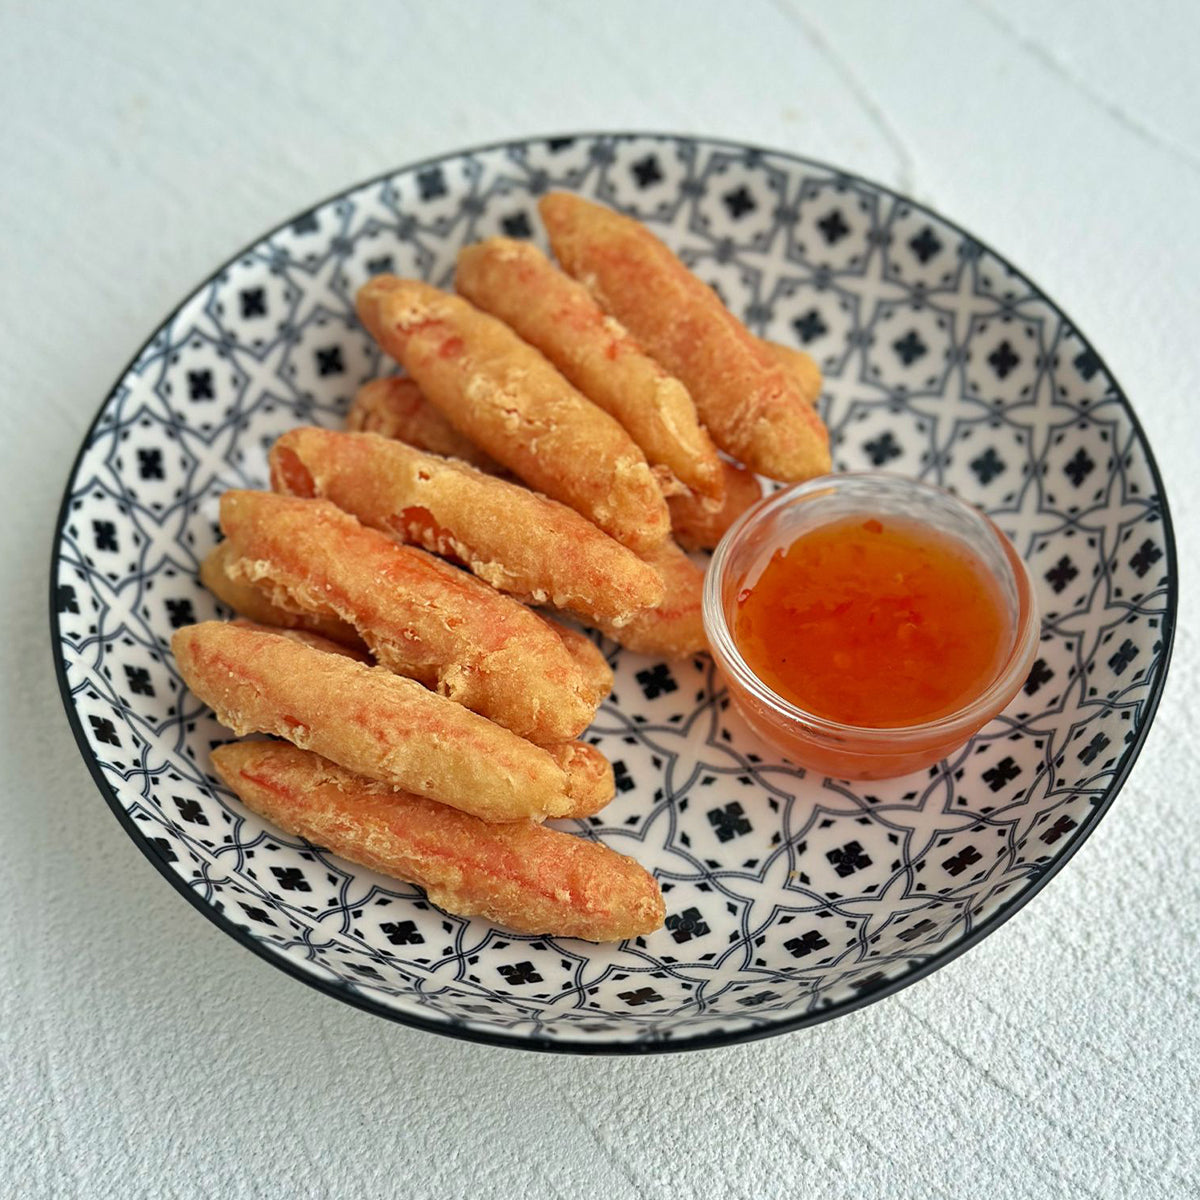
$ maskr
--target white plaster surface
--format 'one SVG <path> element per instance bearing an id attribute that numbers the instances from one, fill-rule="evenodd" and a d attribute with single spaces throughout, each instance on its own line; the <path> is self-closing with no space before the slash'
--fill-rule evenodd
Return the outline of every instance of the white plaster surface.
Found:
<path id="1" fill-rule="evenodd" d="M 16 1197 L 743 1197 L 1182 1197 L 1200 1194 L 1200 838 L 1196 562 L 1200 560 L 1200 308 L 1200 107 L 1194 86 L 1200 7 L 1191 1 L 1012 0 L 804 3 L 798 0 L 440 3 L 1 3 L 0 18 L 0 571 L 5 621 L 0 654 L 0 1195 Z M 648 1060 L 553 1057 L 469 1045 L 388 1024 L 309 990 L 251 956 L 175 897 L 108 814 L 72 743 L 52 676 L 45 599 L 53 517 L 75 448 L 114 376 L 163 314 L 219 261 L 266 228 L 348 183 L 423 156 L 504 137 L 575 129 L 655 129 L 739 138 L 827 159 L 906 190 L 964 224 L 1032 274 L 1090 335 L 1134 400 L 1165 474 L 1183 565 L 1183 610 L 1168 691 L 1140 762 L 1109 816 L 1048 890 L 977 949 L 901 995 L 819 1028 L 742 1047 Z"/>

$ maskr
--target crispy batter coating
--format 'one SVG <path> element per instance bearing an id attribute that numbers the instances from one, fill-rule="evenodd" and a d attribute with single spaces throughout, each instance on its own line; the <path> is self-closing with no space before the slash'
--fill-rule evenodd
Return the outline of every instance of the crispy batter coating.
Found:
<path id="1" fill-rule="evenodd" d="M 457 290 L 480 308 L 501 319 L 548 358 L 576 388 L 620 422 L 647 457 L 667 495 L 689 489 L 718 503 L 722 498 L 722 478 L 716 450 L 697 417 L 695 406 L 686 388 L 643 351 L 623 327 L 599 307 L 586 288 L 556 268 L 533 243 L 496 237 L 459 251 L 455 281 Z"/>
<path id="2" fill-rule="evenodd" d="M 560 637 L 524 605 L 419 549 L 399 545 L 382 533 L 366 527 L 328 501 L 231 490 L 221 500 L 221 525 L 232 547 L 231 577 L 261 587 L 281 607 L 336 617 L 353 625 L 381 665 L 410 677 L 537 743 L 566 741 L 578 735 L 594 716 L 591 688 Z"/>
<path id="3" fill-rule="evenodd" d="M 701 418 L 716 444 L 757 472 L 780 480 L 799 481 L 830 471 L 828 433 L 791 378 L 721 302 L 713 291 L 693 274 L 641 223 L 573 195 L 553 192 L 538 203 L 554 252 L 566 271 L 584 284 L 604 309 L 617 318 L 649 353 L 686 386 Z"/>
<path id="4" fill-rule="evenodd" d="M 307 630 L 274 627 L 253 622 L 239 617 L 229 623 L 235 627 L 243 628 L 285 637 L 323 652 L 337 654 L 363 664 L 374 665 L 373 661 L 369 655 L 363 651 L 337 642 Z"/>
<path id="5" fill-rule="evenodd" d="M 240 735 L 257 732 L 275 734 L 361 774 L 462 809 L 487 820 L 502 821 L 573 815 L 581 802 L 570 794 L 570 781 L 553 754 L 406 678 L 304 645 L 279 634 L 213 621 L 182 628 L 173 636 L 172 647 L 180 673 L 193 693 L 212 708 L 219 720 Z M 591 784 L 582 778 L 578 790 L 587 794 Z"/>
<path id="6" fill-rule="evenodd" d="M 361 648 L 363 643 L 352 626 L 334 617 L 291 611 L 274 604 L 265 592 L 250 584 L 234 580 L 229 574 L 229 564 L 233 556 L 228 540 L 215 545 L 202 562 L 199 573 L 200 580 L 220 601 L 235 612 L 258 624 L 295 629 L 305 629 L 352 648 Z"/>
<path id="7" fill-rule="evenodd" d="M 615 793 L 615 778 L 612 765 L 595 746 L 578 740 L 544 747 L 567 776 L 567 790 L 571 805 L 564 815 L 579 818 L 595 815 L 611 801 Z"/>
<path id="8" fill-rule="evenodd" d="M 668 502 L 671 514 L 674 539 L 686 550 L 712 550 L 738 517 L 762 497 L 761 483 L 755 474 L 742 466 L 722 461 L 725 479 L 725 503 L 715 512 L 702 502 L 689 495 L 670 497 Z"/>
<path id="9" fill-rule="evenodd" d="M 601 651 L 584 633 L 538 613 L 538 614 L 560 639 L 575 662 L 582 676 L 585 696 L 593 706 L 598 706 L 611 692 L 614 680 L 612 670 Z"/>
<path id="10" fill-rule="evenodd" d="M 492 474 L 502 473 L 503 468 L 453 427 L 435 406 L 430 404 L 412 379 L 400 375 L 369 381 L 361 386 L 347 415 L 347 428 L 353 432 L 370 432 L 405 442 L 417 448 L 444 456 L 458 458 Z"/>
<path id="11" fill-rule="evenodd" d="M 246 806 L 290 835 L 302 836 L 344 858 L 399 879 L 419 884 L 438 907 L 462 916 L 478 916 L 523 933 L 613 941 L 651 932 L 662 925 L 666 907 L 655 880 L 632 860 L 596 843 L 525 821 L 496 826 L 423 798 L 364 780 L 311 753 L 280 743 L 254 742 L 217 747 L 211 756 L 217 771 Z"/>
<path id="12" fill-rule="evenodd" d="M 819 399 L 823 378 L 820 367 L 812 357 L 803 351 L 785 344 L 763 339 L 761 343 L 778 364 L 793 378 L 800 392 L 809 403 L 815 405 Z"/>
<path id="13" fill-rule="evenodd" d="M 369 381 L 361 386 L 347 415 L 347 432 L 370 432 L 405 443 L 419 450 L 464 462 L 482 472 L 510 481 L 517 481 L 513 474 L 458 431 L 423 394 L 415 382 L 406 376 L 392 376 Z"/>
<path id="14" fill-rule="evenodd" d="M 661 605 L 638 615 L 622 628 L 601 626 L 609 636 L 628 649 L 638 653 L 673 659 L 689 657 L 708 648 L 702 620 L 702 595 L 704 574 L 673 541 L 669 541 L 644 558 L 662 575 L 666 589 L 666 597 Z"/>
<path id="15" fill-rule="evenodd" d="M 270 454 L 272 486 L 279 492 L 327 499 L 372 528 L 461 563 L 492 586 L 535 604 L 551 604 L 588 620 L 603 619 L 621 625 L 636 612 L 661 602 L 664 588 L 656 574 L 631 551 L 565 505 L 457 462 L 431 455 L 374 434 L 353 434 L 308 427 L 290 430 L 278 439 Z"/>
<path id="16" fill-rule="evenodd" d="M 659 544 L 669 533 L 669 518 L 663 497 L 641 450 L 614 419 L 582 395 L 540 354 L 499 321 L 459 298 L 420 282 L 377 275 L 358 292 L 357 309 L 363 323 L 387 353 L 400 360 L 425 395 L 464 434 L 533 487 L 575 509 L 621 543 L 640 551 Z"/>
<path id="17" fill-rule="evenodd" d="M 611 801 L 615 793 L 615 780 L 612 765 L 594 745 L 578 741 L 549 744 L 543 748 L 565 773 L 568 805 L 559 817 L 580 818 L 595 815 Z M 305 630 L 270 627 L 239 618 L 230 622 L 231 626 L 284 637 L 322 652 L 336 654 L 370 666 L 375 665 L 369 655 Z M 590 639 L 555 622 L 548 621 L 563 638 L 591 679 L 598 682 L 601 671 L 607 675 L 607 682 L 595 697 L 598 704 L 612 688 L 612 672 Z M 588 648 L 588 655 L 577 642 Z"/>

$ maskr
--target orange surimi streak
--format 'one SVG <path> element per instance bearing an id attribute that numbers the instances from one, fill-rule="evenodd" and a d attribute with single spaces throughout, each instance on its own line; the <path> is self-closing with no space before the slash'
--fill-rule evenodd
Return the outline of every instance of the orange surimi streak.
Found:
<path id="1" fill-rule="evenodd" d="M 178 630 L 171 641 L 179 670 L 192 692 L 213 709 L 219 720 L 240 735 L 257 732 L 277 735 L 365 776 L 414 792 L 493 821 L 572 816 L 580 807 L 594 812 L 599 788 L 595 763 L 585 755 L 575 789 L 555 754 L 568 764 L 574 754 L 541 748 L 408 679 L 297 642 L 284 636 L 222 622 L 208 622 Z"/>
<path id="2" fill-rule="evenodd" d="M 531 486 L 575 509 L 617 540 L 637 551 L 652 549 L 669 534 L 669 517 L 661 492 L 641 450 L 615 420 L 580 393 L 544 358 L 504 324 L 463 300 L 420 282 L 379 275 L 358 291 L 357 310 L 365 326 L 386 352 L 399 360 L 426 396 L 462 433 Z"/>
<path id="3" fill-rule="evenodd" d="M 713 290 L 692 274 L 660 240 L 640 223 L 573 195 L 551 192 L 538 203 L 556 257 L 663 367 L 686 386 L 701 418 L 717 445 L 758 473 L 786 481 L 801 481 L 831 470 L 827 431 L 793 379 L 753 335 L 727 310 Z"/>
<path id="4" fill-rule="evenodd" d="M 523 605 L 421 550 L 396 544 L 390 537 L 366 527 L 328 501 L 231 490 L 221 499 L 221 522 L 231 546 L 233 577 L 264 589 L 278 606 L 334 617 L 353 625 L 382 666 L 409 676 L 523 736 L 539 742 L 564 742 L 577 736 L 594 717 L 593 687 L 556 631 Z"/>
<path id="5" fill-rule="evenodd" d="M 244 743 L 216 748 L 212 759 L 219 774 L 247 807 L 290 834 L 301 836 L 347 859 L 424 887 L 432 902 L 459 916 L 480 916 L 519 932 L 612 941 L 647 933 L 662 926 L 665 910 L 661 893 L 651 876 L 632 860 L 593 842 L 527 822 L 493 825 L 431 801 L 364 780 L 311 753 L 280 743 Z"/>
<path id="6" fill-rule="evenodd" d="M 541 351 L 580 391 L 621 423 L 659 474 L 664 494 L 681 491 L 679 484 L 717 503 L 722 499 L 722 479 L 716 449 L 700 424 L 688 390 L 643 350 L 621 325 L 601 309 L 583 286 L 556 268 L 532 243 L 494 237 L 459 251 L 455 281 L 457 290 L 481 308 L 504 321 L 526 341 Z"/>
<path id="7" fill-rule="evenodd" d="M 376 435 L 344 433 L 309 427 L 290 430 L 277 441 L 270 454 L 272 484 L 277 491 L 325 498 L 369 526 L 458 561 L 494 587 L 529 601 L 570 611 L 587 620 L 600 618 L 618 623 L 663 599 L 663 585 L 655 573 L 632 552 L 568 507 L 521 486 Z"/>

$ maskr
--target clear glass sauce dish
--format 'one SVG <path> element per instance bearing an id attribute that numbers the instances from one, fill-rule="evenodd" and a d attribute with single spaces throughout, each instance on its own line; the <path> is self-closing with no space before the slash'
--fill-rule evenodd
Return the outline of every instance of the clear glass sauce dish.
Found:
<path id="1" fill-rule="evenodd" d="M 840 779 L 881 779 L 925 768 L 954 751 L 1009 704 L 1026 679 L 1036 653 L 1040 630 L 1032 582 L 1024 563 L 1011 543 L 985 515 L 942 489 L 890 474 L 865 472 L 826 476 L 775 493 L 752 508 L 728 531 L 716 549 L 705 580 L 703 618 L 712 653 L 727 682 L 732 701 L 754 730 L 798 765 Z M 813 529 L 854 518 L 885 520 L 890 518 L 929 530 L 932 537 L 953 540 L 993 579 L 1007 613 L 1007 646 L 1001 648 L 994 673 L 979 679 L 977 690 L 953 710 L 914 724 L 882 727 L 846 724 L 806 710 L 769 687 L 750 666 L 736 642 L 738 597 L 755 584 L 772 558 Z M 887 688 L 886 677 L 863 683 Z"/>

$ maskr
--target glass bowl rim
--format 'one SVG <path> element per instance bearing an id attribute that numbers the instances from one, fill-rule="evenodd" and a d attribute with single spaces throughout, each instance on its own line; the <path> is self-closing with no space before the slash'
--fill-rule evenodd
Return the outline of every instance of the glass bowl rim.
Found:
<path id="1" fill-rule="evenodd" d="M 895 752 L 897 742 L 919 742 L 949 739 L 962 732 L 964 738 L 1005 707 L 1029 670 L 1040 635 L 1040 622 L 1033 582 L 1026 563 L 1011 541 L 982 510 L 942 487 L 894 473 L 879 471 L 848 471 L 823 475 L 785 488 L 762 498 L 738 518 L 719 541 L 705 575 L 701 614 L 710 646 L 721 668 L 754 699 L 788 722 L 802 727 L 810 734 L 834 741 L 852 740 L 874 746 L 880 752 Z M 752 531 L 787 507 L 824 490 L 859 481 L 879 481 L 895 489 L 935 496 L 981 523 L 997 545 L 1012 574 L 1018 605 L 1011 645 L 1002 665 L 986 688 L 967 703 L 946 714 L 915 724 L 883 727 L 848 724 L 812 713 L 775 692 L 751 669 L 737 648 L 721 598 L 731 555 Z"/>

